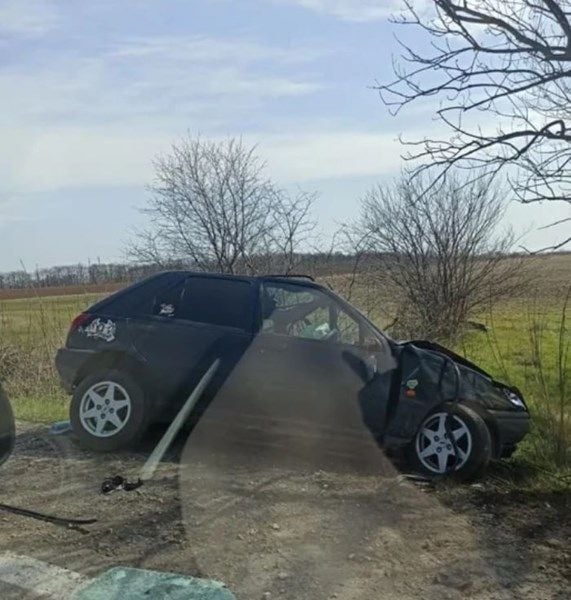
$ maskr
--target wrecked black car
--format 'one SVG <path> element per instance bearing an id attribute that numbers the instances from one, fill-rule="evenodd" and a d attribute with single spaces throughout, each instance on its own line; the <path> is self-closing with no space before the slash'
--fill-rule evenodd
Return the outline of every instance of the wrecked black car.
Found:
<path id="1" fill-rule="evenodd" d="M 430 477 L 450 473 L 462 478 L 475 477 L 492 459 L 510 455 L 529 429 L 529 414 L 519 390 L 496 381 L 475 365 L 443 347 L 427 341 L 396 342 L 383 333 L 349 303 L 309 278 L 277 276 L 247 277 L 175 271 L 158 274 L 105 298 L 74 319 L 64 347 L 57 352 L 56 364 L 64 386 L 71 395 L 70 420 L 81 445 L 96 451 L 113 451 L 131 444 L 142 436 L 152 422 L 171 420 L 212 361 L 220 357 L 222 367 L 192 414 L 195 421 L 220 394 L 269 400 L 291 409 L 292 415 L 303 420 L 305 413 L 319 419 L 317 407 L 337 407 L 345 403 L 358 404 L 363 424 L 381 447 L 406 455 L 412 467 Z"/>

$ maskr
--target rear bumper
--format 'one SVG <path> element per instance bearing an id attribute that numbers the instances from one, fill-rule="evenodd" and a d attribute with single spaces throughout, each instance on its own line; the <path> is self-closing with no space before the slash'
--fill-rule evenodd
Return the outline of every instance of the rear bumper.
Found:
<path id="1" fill-rule="evenodd" d="M 95 351 L 89 350 L 85 350 L 61 348 L 57 352 L 55 360 L 55 364 L 60 378 L 61 384 L 64 389 L 68 394 L 72 393 L 78 379 L 79 372 L 89 359 L 93 357 Z"/>

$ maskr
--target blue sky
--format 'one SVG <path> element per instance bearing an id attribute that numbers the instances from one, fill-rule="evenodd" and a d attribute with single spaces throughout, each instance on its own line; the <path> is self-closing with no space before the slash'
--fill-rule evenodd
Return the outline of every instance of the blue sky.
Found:
<path id="1" fill-rule="evenodd" d="M 387 16 L 400 5 L 399 0 L 75 0 L 0 0 L 0 270 L 18 269 L 21 261 L 29 268 L 96 260 L 121 260 L 129 231 L 144 222 L 137 210 L 146 201 L 145 185 L 153 180 L 152 159 L 187 132 L 214 138 L 242 135 L 246 142 L 258 145 L 260 156 L 267 161 L 267 173 L 281 186 L 319 192 L 316 213 L 324 237 L 356 213 L 359 199 L 373 183 L 394 177 L 401 167 L 399 133 L 412 138 L 434 130 L 428 105 L 413 107 L 397 120 L 389 115 L 371 86 L 391 76 L 391 54 L 399 54 Z M 507 217 L 520 232 L 563 216 L 556 208 L 511 206 Z M 553 233 L 532 229 L 525 241 L 530 248 L 548 244 Z"/>

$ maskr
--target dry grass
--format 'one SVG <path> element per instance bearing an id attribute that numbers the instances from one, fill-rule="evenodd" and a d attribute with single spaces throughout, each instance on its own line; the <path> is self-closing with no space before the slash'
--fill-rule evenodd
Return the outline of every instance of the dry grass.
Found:
<path id="1" fill-rule="evenodd" d="M 125 287 L 125 283 L 108 283 L 104 284 L 97 284 L 75 285 L 55 287 L 43 287 L 12 289 L 0 289 L 0 301 L 4 300 L 48 298 L 63 296 L 86 296 L 101 295 L 111 293 Z"/>
<path id="2" fill-rule="evenodd" d="M 67 399 L 60 385 L 54 363 L 55 351 L 64 344 L 66 334 L 72 319 L 101 296 L 96 294 L 25 298 L 13 300 L 0 300 L 0 376 L 12 401 L 17 418 L 42 422 L 64 418 L 67 414 Z"/>

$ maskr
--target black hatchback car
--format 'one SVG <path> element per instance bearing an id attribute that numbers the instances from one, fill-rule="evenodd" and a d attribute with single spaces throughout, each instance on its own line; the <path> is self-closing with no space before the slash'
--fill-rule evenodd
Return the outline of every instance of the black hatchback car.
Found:
<path id="1" fill-rule="evenodd" d="M 335 407 L 341 403 L 358 403 L 363 424 L 379 444 L 390 450 L 402 450 L 414 468 L 429 475 L 452 473 L 463 478 L 474 477 L 493 459 L 510 455 L 529 429 L 529 414 L 519 390 L 496 381 L 479 367 L 443 347 L 427 341 L 399 342 L 392 340 L 350 304 L 325 287 L 307 278 L 278 276 L 248 277 L 176 271 L 158 274 L 105 298 L 74 319 L 64 347 L 57 352 L 56 365 L 65 388 L 72 396 L 69 419 L 82 446 L 97 451 L 112 451 L 129 445 L 141 437 L 152 422 L 170 421 L 215 358 L 220 358 L 223 366 L 207 389 L 193 416 L 196 421 L 219 393 L 265 398 L 295 406 L 301 397 L 306 406 L 318 401 Z"/>

